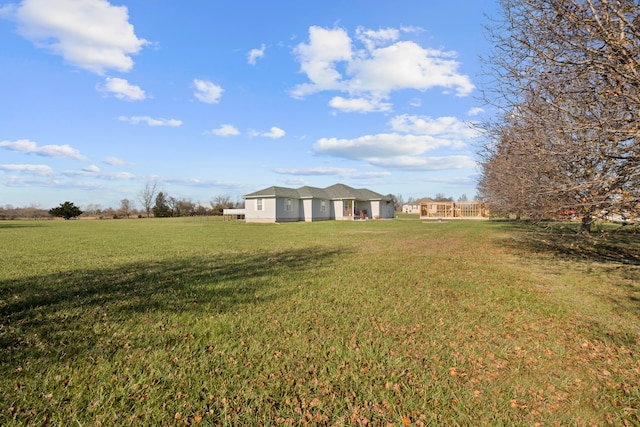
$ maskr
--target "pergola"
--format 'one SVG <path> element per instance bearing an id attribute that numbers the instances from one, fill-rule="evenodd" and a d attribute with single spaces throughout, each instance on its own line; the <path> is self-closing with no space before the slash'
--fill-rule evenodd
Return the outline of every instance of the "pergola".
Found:
<path id="1" fill-rule="evenodd" d="M 478 201 L 464 202 L 444 202 L 428 201 L 420 203 L 420 218 L 446 218 L 469 219 L 488 219 L 489 215 L 489 210 L 486 203 Z"/>

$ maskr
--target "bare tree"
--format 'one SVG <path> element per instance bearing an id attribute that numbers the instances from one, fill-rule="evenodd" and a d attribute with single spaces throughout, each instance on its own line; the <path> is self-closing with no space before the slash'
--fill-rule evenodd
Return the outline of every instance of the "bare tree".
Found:
<path id="1" fill-rule="evenodd" d="M 213 211 L 213 215 L 222 215 L 224 210 L 225 209 L 229 209 L 235 207 L 229 195 L 220 194 L 214 197 L 210 203 Z"/>
<path id="2" fill-rule="evenodd" d="M 94 217 L 98 217 L 101 215 L 102 211 L 102 206 L 99 204 L 93 203 L 89 203 L 85 208 L 85 214 L 88 216 Z"/>
<path id="3" fill-rule="evenodd" d="M 490 139 L 485 149 L 480 190 L 491 201 L 492 209 L 521 210 L 527 214 L 550 215 L 558 211 L 574 208 L 582 218 L 582 232 L 589 233 L 593 219 L 614 214 L 624 215 L 640 206 L 640 161 L 638 141 L 640 130 L 640 7 L 635 0 L 501 0 L 503 15 L 489 31 L 496 49 L 487 59 L 494 82 L 485 93 L 486 100 L 503 111 L 503 115 L 486 127 Z"/>
<path id="4" fill-rule="evenodd" d="M 125 198 L 120 201 L 120 209 L 119 209 L 122 214 L 128 218 L 129 218 L 134 208 L 134 206 L 133 202 Z"/>
<path id="5" fill-rule="evenodd" d="M 443 202 L 452 202 L 454 198 L 445 196 L 443 193 L 436 193 L 433 200 L 436 201 Z"/>
<path id="6" fill-rule="evenodd" d="M 149 218 L 156 197 L 157 191 L 157 183 L 154 182 L 153 184 L 147 183 L 143 189 L 139 192 L 138 197 L 146 213 L 147 218 Z"/>

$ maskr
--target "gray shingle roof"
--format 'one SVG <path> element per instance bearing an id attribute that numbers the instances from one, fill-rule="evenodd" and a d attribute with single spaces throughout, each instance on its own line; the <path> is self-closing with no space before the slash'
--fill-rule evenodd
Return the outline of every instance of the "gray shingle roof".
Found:
<path id="1" fill-rule="evenodd" d="M 315 187 L 306 186 L 298 188 L 296 191 L 298 192 L 300 198 L 309 198 L 326 199 L 330 198 L 324 189 L 319 188 Z"/>
<path id="2" fill-rule="evenodd" d="M 346 185 L 338 183 L 324 189 L 315 187 L 306 186 L 295 189 L 273 186 L 245 195 L 245 198 L 274 197 L 297 198 L 334 199 L 353 199 L 361 201 L 374 200 L 391 200 L 388 197 L 365 188 L 361 189 L 356 189 Z"/>
<path id="3" fill-rule="evenodd" d="M 298 192 L 294 189 L 283 187 L 272 186 L 267 188 L 248 194 L 243 197 L 247 198 L 274 197 L 299 198 Z"/>

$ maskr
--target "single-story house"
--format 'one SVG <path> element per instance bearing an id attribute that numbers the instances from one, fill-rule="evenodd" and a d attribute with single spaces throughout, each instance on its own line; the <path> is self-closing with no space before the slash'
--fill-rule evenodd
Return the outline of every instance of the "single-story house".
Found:
<path id="1" fill-rule="evenodd" d="M 337 184 L 324 188 L 319 188 L 306 186 L 295 189 L 273 186 L 245 195 L 245 222 L 262 222 L 267 223 L 301 221 L 337 220 L 374 219 L 395 218 L 394 205 L 391 198 L 367 189 L 356 189 L 343 184 Z"/>

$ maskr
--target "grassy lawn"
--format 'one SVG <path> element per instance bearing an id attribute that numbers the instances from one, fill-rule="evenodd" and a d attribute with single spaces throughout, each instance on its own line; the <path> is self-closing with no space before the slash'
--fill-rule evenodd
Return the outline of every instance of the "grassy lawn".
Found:
<path id="1" fill-rule="evenodd" d="M 640 413 L 640 234 L 617 233 L 604 240 L 580 240 L 561 228 L 542 231 L 501 221 L 387 221 L 257 224 L 198 219 L 90 221 L 0 221 L 0 425 L 361 425 L 639 425 Z"/>

